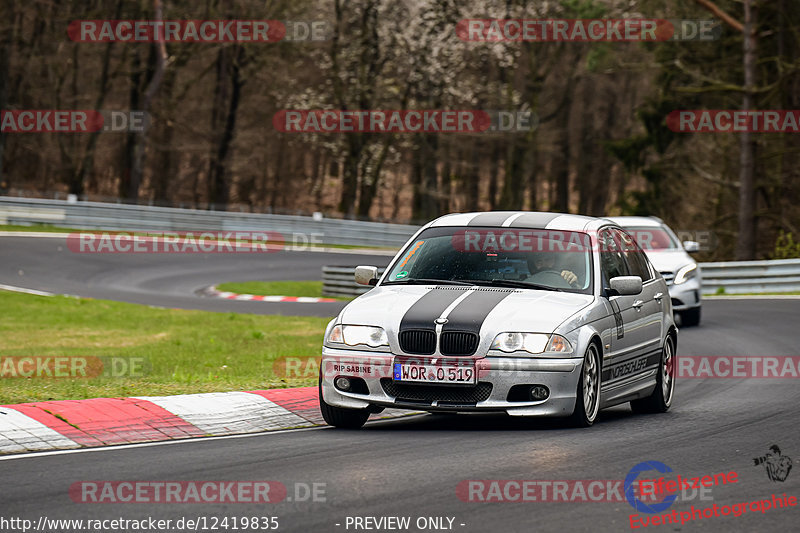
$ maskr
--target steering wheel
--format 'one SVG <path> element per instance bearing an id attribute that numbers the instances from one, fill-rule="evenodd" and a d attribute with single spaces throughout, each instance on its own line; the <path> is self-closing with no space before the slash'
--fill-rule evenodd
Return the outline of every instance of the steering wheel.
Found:
<path id="1" fill-rule="evenodd" d="M 561 275 L 561 271 L 551 270 L 544 270 L 539 272 L 538 272 L 528 279 L 530 281 L 537 284 L 549 286 L 557 288 L 575 288 L 572 284 L 568 283 Z"/>

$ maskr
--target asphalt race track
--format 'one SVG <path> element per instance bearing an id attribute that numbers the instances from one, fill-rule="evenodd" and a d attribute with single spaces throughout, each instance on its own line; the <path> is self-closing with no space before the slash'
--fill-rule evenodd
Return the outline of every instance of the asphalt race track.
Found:
<path id="1" fill-rule="evenodd" d="M 626 502 L 473 502 L 460 499 L 456 489 L 463 480 L 622 480 L 640 461 L 660 461 L 685 478 L 735 471 L 739 482 L 714 488 L 706 498 L 675 502 L 667 512 L 769 499 L 772 494 L 800 497 L 800 390 L 797 379 L 679 379 L 672 410 L 663 415 L 633 415 L 627 405 L 604 411 L 592 429 L 571 429 L 556 421 L 530 420 L 491 415 L 447 417 L 428 415 L 371 423 L 358 432 L 326 428 L 87 451 L 10 457 L 0 460 L 0 517 L 83 519 L 188 519 L 233 517 L 278 516 L 279 531 L 335 532 L 380 530 L 354 527 L 347 517 L 411 517 L 411 527 L 402 531 L 436 531 L 416 528 L 418 517 L 453 517 L 452 530 L 465 532 L 630 531 L 629 517 L 635 510 Z M 193 296 L 194 289 L 224 280 L 269 279 L 317 279 L 321 264 L 386 264 L 388 257 L 338 256 L 319 253 L 282 253 L 265 256 L 150 256 L 80 255 L 61 250 L 57 239 L 1 239 L 0 283 L 36 289 L 174 307 L 270 313 L 279 312 L 333 314 L 338 307 L 314 304 L 285 306 L 237 302 L 209 302 Z M 705 302 L 701 327 L 680 330 L 678 355 L 798 355 L 800 300 L 728 300 Z M 88 480 L 148 481 L 211 480 L 270 480 L 284 483 L 292 500 L 271 504 L 207 504 L 75 503 L 68 494 L 71 484 Z M 650 525 L 645 531 L 797 531 L 800 507 L 694 520 L 683 525 Z M 774 443 L 794 462 L 786 481 L 770 481 L 763 465 L 755 466 L 753 458 L 765 455 Z M 325 483 L 317 502 L 297 501 L 295 484 Z"/>
<path id="2" fill-rule="evenodd" d="M 151 254 L 101 253 L 78 253 L 68 250 L 65 237 L 32 238 L 0 236 L 0 284 L 56 293 L 122 301 L 162 307 L 245 313 L 320 316 L 335 316 L 346 302 L 304 304 L 290 303 L 231 301 L 199 296 L 196 292 L 206 287 L 228 281 L 320 280 L 322 265 L 356 266 L 360 264 L 386 266 L 391 258 L 387 255 L 370 256 L 361 254 L 290 251 L 278 251 L 270 253 Z"/>

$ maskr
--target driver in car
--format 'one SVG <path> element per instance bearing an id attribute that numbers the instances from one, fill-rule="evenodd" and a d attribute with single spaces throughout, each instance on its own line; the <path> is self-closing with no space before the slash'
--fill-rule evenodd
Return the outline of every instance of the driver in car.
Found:
<path id="1" fill-rule="evenodd" d="M 536 252 L 528 254 L 527 262 L 530 273 L 530 277 L 534 276 L 539 273 L 549 271 L 559 273 L 559 267 L 556 266 L 557 254 L 553 252 Z M 577 275 L 573 272 L 565 269 L 560 269 L 560 275 L 565 281 L 571 285 L 577 285 L 578 279 Z"/>

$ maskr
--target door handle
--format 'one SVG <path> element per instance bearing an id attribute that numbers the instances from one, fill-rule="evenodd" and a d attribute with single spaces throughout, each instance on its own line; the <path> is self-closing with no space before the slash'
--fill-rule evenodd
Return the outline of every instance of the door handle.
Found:
<path id="1" fill-rule="evenodd" d="M 656 300 L 660 305 L 663 297 L 663 293 L 661 292 L 655 294 L 654 299 L 655 300 Z"/>
<path id="2" fill-rule="evenodd" d="M 637 300 L 633 302 L 632 307 L 638 309 L 636 310 L 640 310 L 643 305 L 644 305 L 644 301 L 642 300 Z"/>

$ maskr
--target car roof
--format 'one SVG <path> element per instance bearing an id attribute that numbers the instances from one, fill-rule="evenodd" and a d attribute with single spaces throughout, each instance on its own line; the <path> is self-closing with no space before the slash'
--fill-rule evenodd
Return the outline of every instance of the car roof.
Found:
<path id="1" fill-rule="evenodd" d="M 596 229 L 611 222 L 605 219 L 586 216 L 560 213 L 523 211 L 490 211 L 486 212 L 454 213 L 442 216 L 429 223 L 424 227 L 464 226 L 501 227 L 536 229 L 545 229 L 571 231 L 584 231 Z"/>
<path id="2" fill-rule="evenodd" d="M 623 227 L 661 227 L 663 223 L 660 218 L 654 217 L 632 216 L 619 216 L 617 217 L 604 217 L 607 219 Z"/>

